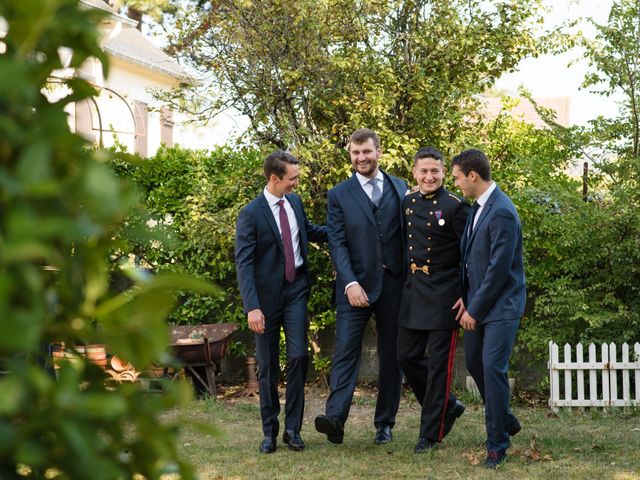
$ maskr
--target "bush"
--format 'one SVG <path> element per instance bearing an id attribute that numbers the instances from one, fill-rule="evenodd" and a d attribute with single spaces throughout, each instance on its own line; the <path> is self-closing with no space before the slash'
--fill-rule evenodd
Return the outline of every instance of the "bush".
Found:
<path id="1" fill-rule="evenodd" d="M 496 182 L 514 199 L 523 223 L 526 270 L 529 298 L 515 350 L 523 358 L 535 356 L 539 370 L 543 370 L 549 340 L 560 342 L 629 341 L 638 336 L 638 250 L 639 210 L 623 189 L 616 189 L 599 175 L 592 178 L 592 198 L 588 203 L 582 200 L 580 180 L 571 176 L 568 169 L 579 151 L 580 143 L 568 143 L 548 130 L 538 130 L 504 114 L 475 131 L 477 144 L 489 153 Z M 171 317 L 176 323 L 199 323 L 234 321 L 246 326 L 236 280 L 233 258 L 235 224 L 238 211 L 263 190 L 264 182 L 261 170 L 263 155 L 259 150 L 222 147 L 210 152 L 194 152 L 176 147 L 159 151 L 156 156 L 139 164 L 130 174 L 143 189 L 145 201 L 156 222 L 155 229 L 167 233 L 174 243 L 164 244 L 150 240 L 136 243 L 135 254 L 155 270 L 187 272 L 203 279 L 215 280 L 223 289 L 219 296 L 211 297 L 181 293 L 181 304 Z M 300 192 L 309 217 L 317 223 L 325 223 L 326 191 L 350 173 L 345 151 L 326 143 L 300 148 L 297 153 L 302 160 Z M 315 368 L 328 372 L 329 362 L 318 333 L 334 324 L 335 316 L 331 302 L 334 288 L 332 268 L 327 249 L 311 247 L 309 259 L 315 279 L 309 303 L 310 329 Z M 385 168 L 405 178 L 410 178 L 408 162 L 386 154 L 381 161 Z"/>
<path id="2" fill-rule="evenodd" d="M 75 344 L 105 343 L 119 356 L 133 363 L 139 370 L 154 362 L 167 362 L 168 332 L 164 320 L 175 303 L 173 292 L 177 286 L 211 294 L 216 290 L 202 282 L 168 274 L 137 282 L 135 287 L 117 296 L 108 292 L 109 269 L 108 254 L 115 247 L 114 233 L 139 202 L 131 183 L 115 177 L 107 165 L 109 153 L 89 151 L 80 137 L 70 132 L 64 106 L 97 94 L 88 83 L 75 77 L 64 82 L 69 94 L 52 102 L 44 96 L 52 72 L 62 68 L 58 49 L 64 46 L 73 50 L 71 67 L 78 67 L 91 56 L 102 61 L 106 73 L 106 59 L 98 44 L 97 24 L 101 21 L 100 10 L 81 8 L 76 0 L 13 0 L 0 2 L 0 15 L 7 23 L 7 35 L 1 40 L 7 51 L 0 54 L 0 253 L 0 463 L 0 478 L 86 478 L 97 479 L 132 478 L 136 473 L 153 480 L 166 471 L 178 471 L 184 479 L 192 478 L 192 469 L 178 455 L 175 443 L 181 419 L 162 423 L 159 416 L 168 409 L 186 403 L 190 394 L 180 382 L 170 386 L 164 396 L 150 397 L 134 385 L 105 386 L 105 371 L 81 359 L 61 363 L 57 381 L 53 375 L 49 347 L 52 341 L 64 341 L 69 349 Z"/>

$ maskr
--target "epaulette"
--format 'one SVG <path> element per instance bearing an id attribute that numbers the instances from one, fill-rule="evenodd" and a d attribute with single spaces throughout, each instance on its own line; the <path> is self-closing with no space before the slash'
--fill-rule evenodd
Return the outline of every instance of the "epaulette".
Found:
<path id="1" fill-rule="evenodd" d="M 413 191 L 410 189 L 409 188 L 405 194 L 406 197 L 413 196 L 419 194 L 419 190 Z"/>
<path id="2" fill-rule="evenodd" d="M 450 197 L 455 199 L 456 200 L 460 203 L 462 202 L 462 199 L 454 194 L 450 193 L 448 193 L 448 197 L 449 195 Z"/>

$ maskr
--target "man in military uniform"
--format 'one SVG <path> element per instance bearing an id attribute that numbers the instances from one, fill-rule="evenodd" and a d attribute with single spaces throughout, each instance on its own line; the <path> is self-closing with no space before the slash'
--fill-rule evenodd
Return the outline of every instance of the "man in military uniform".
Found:
<path id="1" fill-rule="evenodd" d="M 413 450 L 417 453 L 425 452 L 443 439 L 451 429 L 455 420 L 464 412 L 465 406 L 450 392 L 459 325 L 455 319 L 455 312 L 452 307 L 460 295 L 459 275 L 460 261 L 460 242 L 467 220 L 469 205 L 466 200 L 447 191 L 443 186 L 445 171 L 443 153 L 432 147 L 419 149 L 414 158 L 413 174 L 418 184 L 418 190 L 406 196 L 403 205 L 406 227 L 409 267 L 403 291 L 398 323 L 398 358 L 408 382 L 422 407 L 419 439 Z"/>

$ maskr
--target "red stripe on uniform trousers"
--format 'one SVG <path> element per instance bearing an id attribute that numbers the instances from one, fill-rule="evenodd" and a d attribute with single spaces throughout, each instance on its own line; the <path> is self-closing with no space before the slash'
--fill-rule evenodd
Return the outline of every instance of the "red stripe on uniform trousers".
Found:
<path id="1" fill-rule="evenodd" d="M 438 441 L 442 441 L 444 434 L 444 423 L 448 405 L 448 399 L 451 387 L 453 375 L 454 363 L 459 330 L 455 328 L 452 332 L 449 354 L 447 366 L 447 376 L 444 407 L 442 411 Z"/>

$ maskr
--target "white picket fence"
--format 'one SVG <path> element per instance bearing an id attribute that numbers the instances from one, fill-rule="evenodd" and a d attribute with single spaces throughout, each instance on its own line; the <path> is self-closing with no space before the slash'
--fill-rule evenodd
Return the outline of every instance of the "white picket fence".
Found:
<path id="1" fill-rule="evenodd" d="M 560 407 L 599 407 L 640 406 L 640 343 L 635 343 L 630 357 L 630 346 L 624 342 L 621 347 L 621 361 L 618 361 L 618 348 L 615 343 L 603 344 L 599 347 L 591 343 L 588 348 L 588 359 L 584 358 L 583 346 L 579 343 L 575 347 L 575 354 L 572 354 L 572 347 L 568 344 L 564 345 L 563 358 L 560 362 L 559 346 L 551 341 L 549 345 L 549 351 L 550 407 L 556 410 Z M 599 348 L 600 358 L 596 355 Z"/>

